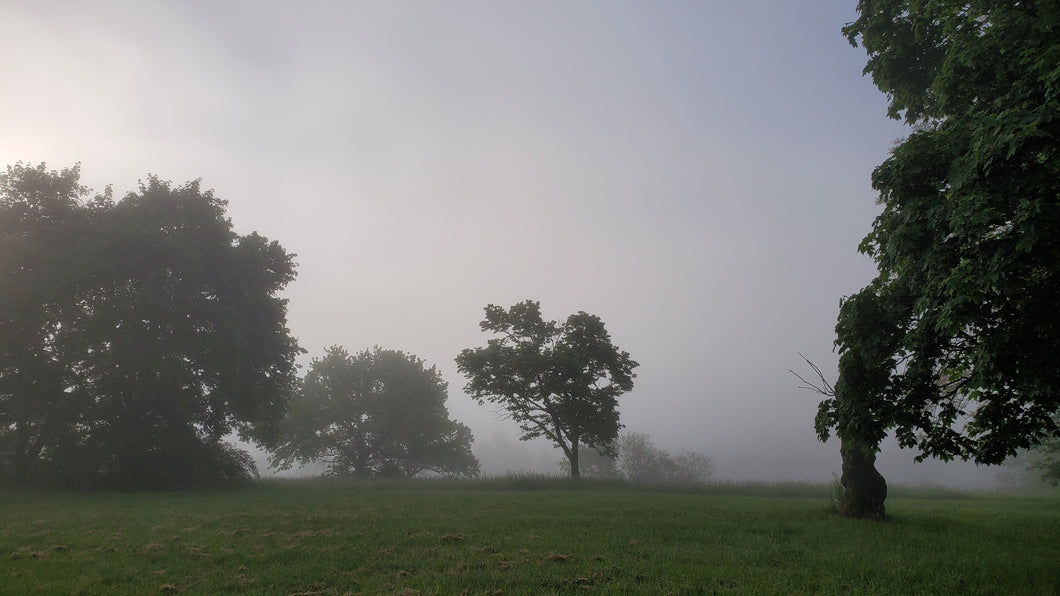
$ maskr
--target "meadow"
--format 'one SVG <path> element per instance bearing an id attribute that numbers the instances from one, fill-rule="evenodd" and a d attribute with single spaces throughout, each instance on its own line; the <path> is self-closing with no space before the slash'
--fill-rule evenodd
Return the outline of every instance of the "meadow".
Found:
<path id="1" fill-rule="evenodd" d="M 1031 498 L 896 488 L 888 502 L 890 518 L 882 523 L 839 519 L 831 511 L 828 485 L 715 485 L 693 490 L 653 490 L 620 484 L 511 478 L 463 482 L 437 481 L 397 482 L 273 481 L 233 490 L 178 493 L 85 493 L 0 491 L 0 593 L 9 594 L 282 594 L 286 595 L 407 594 L 1060 594 L 1060 501 L 1056 496 Z"/>

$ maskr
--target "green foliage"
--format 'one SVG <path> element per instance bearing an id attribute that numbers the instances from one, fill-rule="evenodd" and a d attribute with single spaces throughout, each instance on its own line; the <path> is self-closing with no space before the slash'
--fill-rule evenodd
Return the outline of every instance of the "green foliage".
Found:
<path id="1" fill-rule="evenodd" d="M 580 450 L 579 462 L 582 477 L 597 480 L 623 480 L 636 484 L 655 486 L 675 486 L 692 487 L 710 482 L 713 464 L 709 456 L 687 448 L 675 454 L 655 446 L 649 436 L 642 433 L 626 432 L 608 449 L 616 455 L 608 455 L 591 448 Z M 569 466 L 569 462 L 562 460 L 558 464 L 565 469 Z"/>
<path id="2" fill-rule="evenodd" d="M 685 450 L 675 455 L 655 446 L 649 436 L 642 433 L 629 432 L 621 434 L 617 444 L 618 467 L 623 477 L 632 482 L 655 485 L 667 484 L 678 485 L 689 485 L 705 483 L 710 479 L 712 464 L 710 458 L 703 454 L 692 450 Z"/>
<path id="3" fill-rule="evenodd" d="M 583 445 L 579 450 L 579 469 L 581 478 L 600 480 L 615 480 L 624 478 L 617 466 L 617 461 L 614 456 L 601 453 L 595 449 Z M 559 468 L 569 474 L 570 462 L 564 457 L 556 462 Z"/>
<path id="4" fill-rule="evenodd" d="M 632 389 L 637 363 L 613 344 L 600 317 L 581 312 L 569 316 L 564 324 L 542 320 L 539 302 L 528 300 L 506 309 L 492 304 L 486 307 L 481 329 L 499 336 L 488 340 L 486 348 L 464 349 L 456 359 L 458 370 L 469 379 L 465 390 L 481 404 L 488 402 L 502 405 L 520 426 L 523 441 L 544 436 L 562 450 L 569 462 L 572 477 L 579 477 L 579 447 L 584 444 L 608 456 L 620 429 L 617 397 Z"/>
<path id="5" fill-rule="evenodd" d="M 886 432 L 893 430 L 901 446 L 918 448 L 921 457 L 962 458 L 992 465 L 1059 432 L 1053 416 L 1060 408 L 1060 145 L 1060 8 L 1056 2 L 940 2 L 861 0 L 858 19 L 843 30 L 852 43 L 860 44 L 870 53 L 866 71 L 890 99 L 890 115 L 914 125 L 914 131 L 872 175 L 883 209 L 860 248 L 877 262 L 880 275 L 867 287 L 842 303 L 837 330 L 841 369 L 835 396 L 821 403 L 816 428 L 823 439 L 834 428 L 839 436 L 867 454 L 875 451 Z"/>
<path id="6" fill-rule="evenodd" d="M 845 498 L 845 490 L 839 476 L 833 472 L 833 479 L 830 485 L 829 499 L 830 511 L 834 513 L 840 513 L 848 508 Z"/>
<path id="7" fill-rule="evenodd" d="M 895 521 L 869 525 L 828 515 L 819 492 L 809 498 L 691 494 L 649 490 L 478 490 L 461 486 L 485 482 L 371 481 L 363 482 L 283 482 L 245 490 L 173 494 L 4 494 L 0 518 L 0 585 L 11 594 L 160 594 L 167 593 L 238 594 L 497 594 L 579 593 L 632 594 L 694 594 L 706 591 L 730 594 L 1055 594 L 1060 585 L 1055 563 L 1060 554 L 1060 518 L 1055 501 L 974 497 L 957 500 L 895 499 Z"/>
<path id="8" fill-rule="evenodd" d="M 322 358 L 314 359 L 290 406 L 290 411 L 284 423 L 284 435 L 272 459 L 273 465 L 286 470 L 294 463 L 323 462 L 329 475 L 392 475 L 411 476 L 428 471 L 444 475 L 475 476 L 480 466 L 471 451 L 472 435 L 466 425 L 450 420 L 446 406 L 447 386 L 434 366 L 427 368 L 421 359 L 403 352 L 378 348 L 353 355 L 335 345 Z"/>
<path id="9" fill-rule="evenodd" d="M 713 469 L 713 462 L 711 458 L 701 452 L 690 449 L 684 449 L 672 455 L 673 467 L 669 481 L 675 484 L 702 484 L 710 481 Z"/>
<path id="10" fill-rule="evenodd" d="M 1033 470 L 1039 472 L 1043 480 L 1054 486 L 1060 485 L 1060 436 L 1044 440 L 1033 452 L 1033 459 L 1029 467 Z M 1060 424 L 1060 413 L 1056 413 L 1053 418 L 1055 423 Z"/>
<path id="11" fill-rule="evenodd" d="M 80 185 L 78 167 L 58 172 L 17 164 L 0 177 L 0 374 L 0 458 L 6 475 L 17 482 L 150 489 L 209 485 L 257 474 L 249 457 L 222 440 L 232 433 L 263 445 L 272 442 L 294 380 L 294 358 L 300 349 L 285 327 L 286 301 L 275 295 L 295 277 L 292 255 L 257 234 L 238 236 L 225 216 L 225 202 L 200 189 L 198 180 L 176 187 L 153 176 L 118 202 L 108 192 L 88 199 L 89 191 Z"/>
<path id="12" fill-rule="evenodd" d="M 1041 458 L 1036 461 L 1032 464 L 1032 469 L 1039 471 L 1042 479 L 1054 486 L 1060 485 L 1060 440 L 1056 439 L 1050 439 L 1043 443 L 1041 453 Z"/>

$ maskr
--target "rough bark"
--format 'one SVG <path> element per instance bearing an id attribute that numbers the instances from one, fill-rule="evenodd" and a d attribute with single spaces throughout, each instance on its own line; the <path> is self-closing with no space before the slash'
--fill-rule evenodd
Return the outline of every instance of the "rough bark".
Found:
<path id="1" fill-rule="evenodd" d="M 841 483 L 843 487 L 843 496 L 840 503 L 840 514 L 846 517 L 862 519 L 883 519 L 885 515 L 885 501 L 887 494 L 887 487 L 885 479 L 877 470 L 874 464 L 876 456 L 873 451 L 845 438 L 841 443 L 842 465 Z"/>

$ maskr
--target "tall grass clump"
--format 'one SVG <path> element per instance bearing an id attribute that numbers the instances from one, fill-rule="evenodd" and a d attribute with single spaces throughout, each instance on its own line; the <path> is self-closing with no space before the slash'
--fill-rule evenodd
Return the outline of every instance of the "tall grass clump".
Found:
<path id="1" fill-rule="evenodd" d="M 845 489 L 838 474 L 832 473 L 833 480 L 829 486 L 829 508 L 832 513 L 838 514 L 846 508 L 845 497 Z"/>

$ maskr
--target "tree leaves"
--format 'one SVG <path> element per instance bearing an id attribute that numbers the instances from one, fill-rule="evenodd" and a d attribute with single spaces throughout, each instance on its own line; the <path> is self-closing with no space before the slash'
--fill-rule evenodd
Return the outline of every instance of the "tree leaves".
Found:
<path id="1" fill-rule="evenodd" d="M 118 202 L 108 193 L 89 199 L 76 168 L 59 172 L 17 164 L 0 177 L 0 242 L 7 249 L 0 263 L 0 307 L 0 456 L 15 479 L 128 488 L 173 488 L 214 483 L 254 472 L 251 460 L 222 442 L 231 431 L 263 444 L 271 442 L 294 380 L 294 357 L 301 351 L 285 327 L 286 301 L 274 295 L 294 278 L 294 259 L 277 244 L 256 235 L 238 236 L 225 216 L 225 203 L 195 181 L 176 187 L 153 176 Z"/>
<path id="2" fill-rule="evenodd" d="M 376 348 L 352 355 L 340 346 L 332 346 L 322 358 L 314 359 L 290 406 L 290 412 L 284 422 L 284 436 L 272 458 L 272 464 L 280 469 L 288 469 L 295 463 L 322 462 L 329 475 L 397 475 L 412 476 L 425 471 L 454 476 L 475 476 L 480 466 L 471 451 L 473 439 L 469 428 L 450 419 L 446 408 L 447 386 L 434 366 L 427 368 L 420 358 L 398 351 Z"/>
<path id="3" fill-rule="evenodd" d="M 613 345 L 601 319 L 584 312 L 573 314 L 561 326 L 558 322 L 542 320 L 539 302 L 527 300 L 507 309 L 494 305 L 485 306 L 485 318 L 480 324 L 481 330 L 500 335 L 488 340 L 486 347 L 463 350 L 456 359 L 458 370 L 468 378 L 465 390 L 481 404 L 488 402 L 503 406 L 523 432 L 521 438 L 525 440 L 545 436 L 560 448 L 571 463 L 572 476 L 578 475 L 578 447 L 582 444 L 608 453 L 621 427 L 618 420 L 617 397 L 632 389 L 637 363 Z"/>
<path id="4" fill-rule="evenodd" d="M 1058 432 L 1051 415 L 1060 409 L 1060 127 L 1060 79 L 1055 62 L 1041 57 L 1060 56 L 1059 10 L 1054 2 L 997 3 L 983 0 L 964 3 L 861 0 L 858 19 L 843 30 L 849 39 L 869 51 L 867 71 L 891 100 L 889 114 L 915 125 L 915 130 L 872 175 L 883 209 L 860 248 L 878 264 L 879 276 L 863 291 L 843 302 L 836 330 L 841 369 L 835 398 L 822 402 L 816 424 L 822 439 L 834 428 L 840 436 L 874 447 L 892 429 L 903 446 L 920 448 L 921 457 L 960 458 L 996 464 L 1019 449 Z"/>

